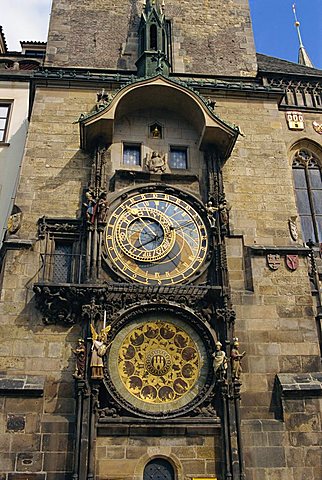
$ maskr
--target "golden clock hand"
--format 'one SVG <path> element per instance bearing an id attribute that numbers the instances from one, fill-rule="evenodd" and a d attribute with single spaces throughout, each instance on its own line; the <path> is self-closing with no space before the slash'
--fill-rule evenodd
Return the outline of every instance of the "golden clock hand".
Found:
<path id="1" fill-rule="evenodd" d="M 174 227 L 170 227 L 171 230 L 177 230 L 182 229 L 186 227 L 191 224 L 195 224 L 194 223 L 191 219 L 190 221 L 180 226 Z"/>
<path id="2" fill-rule="evenodd" d="M 128 210 L 131 215 L 136 218 L 143 223 L 143 224 L 147 229 L 148 230 L 153 234 L 151 235 L 155 235 L 155 233 L 147 223 L 143 220 L 141 216 L 138 215 L 138 210 L 128 207 Z"/>
<path id="3" fill-rule="evenodd" d="M 155 236 L 154 238 L 148 240 L 147 242 L 143 243 L 140 242 L 140 245 L 137 247 L 139 248 L 143 247 L 154 241 L 159 239 L 160 237 Z"/>

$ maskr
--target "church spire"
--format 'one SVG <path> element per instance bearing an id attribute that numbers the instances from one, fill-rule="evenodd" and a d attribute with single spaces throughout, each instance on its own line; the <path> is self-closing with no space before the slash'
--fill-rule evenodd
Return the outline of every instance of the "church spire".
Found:
<path id="1" fill-rule="evenodd" d="M 170 32 L 169 23 L 165 17 L 165 0 L 144 0 L 143 8 L 139 30 L 139 46 L 138 59 L 136 63 L 138 71 L 138 76 L 150 76 L 158 74 L 168 75 L 170 70 Z"/>
<path id="2" fill-rule="evenodd" d="M 298 20 L 296 12 L 296 9 L 295 2 L 292 6 L 293 11 L 295 20 L 295 26 L 297 30 L 300 47 L 299 48 L 298 63 L 309 67 L 314 67 L 314 66 L 303 44 L 300 29 L 300 23 Z"/>

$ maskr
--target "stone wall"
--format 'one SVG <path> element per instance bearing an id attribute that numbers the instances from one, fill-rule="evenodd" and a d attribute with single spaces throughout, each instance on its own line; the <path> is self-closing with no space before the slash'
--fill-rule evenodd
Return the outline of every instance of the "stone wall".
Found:
<path id="1" fill-rule="evenodd" d="M 248 3 L 248 0 L 209 0 L 202 2 L 167 0 L 165 14 L 172 24 L 173 72 L 178 73 L 188 72 L 222 75 L 255 76 L 257 68 Z M 80 1 L 54 0 L 50 24 L 47 52 L 47 65 L 92 68 L 136 70 L 135 63 L 137 59 L 137 35 L 143 2 L 136 0 L 129 0 L 121 2 L 110 0 Z"/>
<path id="2" fill-rule="evenodd" d="M 220 457 L 221 445 L 219 433 L 214 433 L 210 436 L 204 436 L 201 430 L 199 435 L 189 433 L 182 437 L 172 436 L 172 430 L 168 428 L 168 433 L 158 437 L 150 435 L 143 437 L 134 435 L 127 437 L 99 437 L 97 441 L 97 473 L 101 479 L 117 480 L 121 479 L 142 480 L 144 467 L 150 459 L 161 456 L 170 460 L 175 467 L 178 480 L 183 480 L 187 478 L 207 476 L 213 479 L 215 474 L 220 475 Z M 122 473 L 119 471 L 122 464 Z"/>
<path id="3" fill-rule="evenodd" d="M 243 362 L 243 388 L 241 408 L 245 438 L 246 464 L 250 480 L 266 479 L 307 478 L 319 479 L 318 452 L 316 445 L 320 437 L 320 401 L 307 394 L 304 400 L 286 402 L 281 408 L 281 396 L 276 389 L 276 374 L 316 371 L 320 368 L 319 350 L 305 255 L 301 253 L 299 269 L 293 272 L 287 269 L 283 259 L 277 272 L 269 269 L 264 255 L 246 247 L 296 247 L 297 243 L 291 240 L 288 229 L 288 218 L 296 214 L 296 209 L 288 150 L 293 143 L 301 138 L 317 139 L 309 129 L 303 134 L 289 132 L 286 128 L 284 114 L 278 111 L 275 100 L 221 98 L 216 96 L 218 112 L 223 119 L 239 124 L 243 133 L 224 169 L 225 190 L 230 207 L 230 236 L 227 240 L 228 261 L 233 303 L 237 313 L 236 333 L 247 354 Z M 47 480 L 64 480 L 64 469 L 71 470 L 70 442 L 73 431 L 74 397 L 72 376 L 76 362 L 70 349 L 76 344 L 79 333 L 78 327 L 64 327 L 44 326 L 34 304 L 32 287 L 41 268 L 42 244 L 36 240 L 38 219 L 43 216 L 76 218 L 80 216 L 83 192 L 89 180 L 91 157 L 79 149 L 79 127 L 74 123 L 81 112 L 90 110 L 95 106 L 96 89 L 80 89 L 38 88 L 36 96 L 16 203 L 24 214 L 20 238 L 33 241 L 28 250 L 9 250 L 6 256 L 0 305 L 1 325 L 1 370 L 11 377 L 26 375 L 45 377 L 44 397 L 26 398 L 24 391 L 2 400 L 3 410 L 1 432 L 2 457 L 0 473 L 4 477 L 9 472 L 23 473 L 28 465 L 34 465 L 31 473 L 42 475 L 48 471 Z M 130 478 L 141 457 L 148 458 L 149 448 L 137 439 L 112 439 L 107 435 L 97 440 L 98 470 L 112 469 L 121 461 Z M 198 475 L 211 475 L 218 449 L 213 456 L 211 439 L 206 437 L 200 440 L 174 439 L 172 444 L 167 438 L 155 439 L 156 445 L 171 451 L 181 462 L 184 474 L 193 473 L 193 465 L 198 465 Z M 16 417 L 25 417 L 25 430 L 11 431 L 7 423 Z M 202 184 L 206 180 L 197 160 L 192 165 Z M 109 167 L 119 167 L 119 151 Z"/>

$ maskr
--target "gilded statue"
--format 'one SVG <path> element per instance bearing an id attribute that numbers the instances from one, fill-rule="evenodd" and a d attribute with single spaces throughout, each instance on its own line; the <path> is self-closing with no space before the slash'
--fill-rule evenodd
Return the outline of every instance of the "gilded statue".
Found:
<path id="1" fill-rule="evenodd" d="M 106 354 L 108 346 L 107 339 L 108 334 L 111 328 L 110 324 L 104 328 L 98 333 L 96 331 L 93 325 L 91 323 L 90 325 L 92 336 L 91 360 L 90 364 L 91 370 L 91 379 L 102 379 L 104 375 L 103 372 L 104 363 L 103 362 L 103 358 Z"/>

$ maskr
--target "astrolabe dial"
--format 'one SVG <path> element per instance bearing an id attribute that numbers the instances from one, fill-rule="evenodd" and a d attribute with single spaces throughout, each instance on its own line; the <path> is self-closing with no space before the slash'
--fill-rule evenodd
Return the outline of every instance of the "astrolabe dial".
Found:
<path id="1" fill-rule="evenodd" d="M 202 342 L 194 330 L 181 321 L 163 318 L 156 314 L 148 321 L 135 322 L 129 325 L 117 336 L 113 342 L 109 356 L 110 363 L 117 361 L 118 369 L 110 367 L 110 376 L 117 390 L 129 403 L 138 408 L 151 412 L 164 412 L 177 409 L 191 402 L 200 391 L 205 380 L 205 354 Z"/>
<path id="2" fill-rule="evenodd" d="M 116 237 L 117 243 L 122 252 L 130 258 L 139 262 L 155 262 L 160 260 L 170 253 L 174 245 L 176 237 L 175 232 L 167 216 L 163 213 L 154 208 L 134 208 L 128 207 L 118 223 L 116 231 Z"/>
<path id="3" fill-rule="evenodd" d="M 187 201 L 178 196 L 161 192 L 135 193 L 122 202 L 112 211 L 106 228 L 105 245 L 106 258 L 109 264 L 122 276 L 129 280 L 148 285 L 150 284 L 169 285 L 188 282 L 192 277 L 198 273 L 205 262 L 209 247 L 208 242 L 207 227 L 197 210 Z"/>

